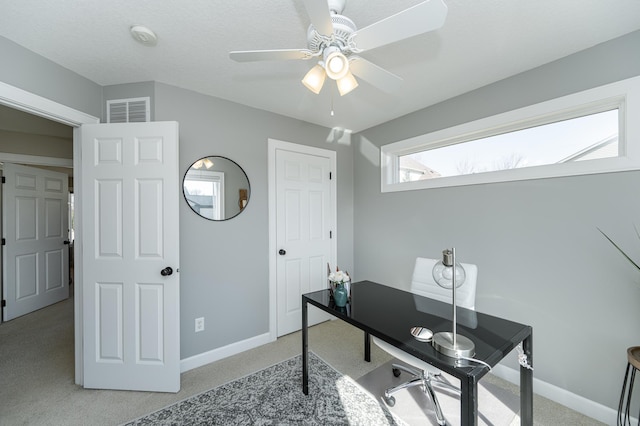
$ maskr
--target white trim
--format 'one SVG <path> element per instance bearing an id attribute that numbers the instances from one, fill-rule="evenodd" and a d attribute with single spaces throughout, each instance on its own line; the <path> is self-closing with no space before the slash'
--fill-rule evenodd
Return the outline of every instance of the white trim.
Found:
<path id="1" fill-rule="evenodd" d="M 74 316 L 75 334 L 74 338 L 75 344 L 75 383 L 82 386 L 84 383 L 83 331 L 84 323 L 82 274 L 83 276 L 83 240 L 82 236 L 83 218 L 81 203 L 82 197 L 82 146 L 80 134 L 80 128 L 76 127 L 73 131 L 74 195 L 74 200 L 75 206 L 74 215 L 75 227 L 74 232 L 75 236 L 74 243 Z"/>
<path id="2" fill-rule="evenodd" d="M 617 411 L 599 403 L 595 402 L 564 389 L 535 378 L 533 380 L 534 393 L 544 397 L 601 422 L 605 424 L 615 424 L 617 417 Z M 520 383 L 520 371 L 499 364 L 492 369 L 491 373 L 500 378 L 517 385 Z M 638 419 L 632 419 L 632 424 L 636 423 Z"/>
<path id="3" fill-rule="evenodd" d="M 183 359 L 180 362 L 181 373 L 200 367 L 205 365 L 246 351 L 263 345 L 271 341 L 270 334 L 266 333 L 245 340 L 233 343 L 229 345 Z"/>
<path id="4" fill-rule="evenodd" d="M 81 143 L 77 128 L 83 124 L 92 124 L 101 122 L 98 118 L 10 85 L 0 81 L 0 104 L 32 114 L 75 127 L 73 134 L 73 151 L 74 155 L 73 162 L 75 187 L 74 191 L 77 202 L 75 217 L 77 228 L 75 232 L 74 255 L 74 303 L 75 383 L 83 386 L 83 344 L 82 337 L 83 333 L 82 290 L 82 235 L 81 231 L 82 217 L 81 203 L 79 201 L 81 196 L 80 192 L 82 175 L 81 174 Z"/>
<path id="5" fill-rule="evenodd" d="M 83 112 L 74 109 L 10 85 L 0 81 L 0 104 L 32 114 L 71 126 L 77 127 L 83 124 L 99 123 L 99 119 Z"/>
<path id="6" fill-rule="evenodd" d="M 73 168 L 73 159 L 69 159 L 53 157 L 38 156 L 9 153 L 0 152 L 0 162 L 36 165 L 42 165 L 56 167 Z"/>
<path id="7" fill-rule="evenodd" d="M 592 89 L 515 110 L 408 139 L 381 146 L 381 192 L 388 192 L 500 182 L 625 171 L 640 169 L 640 121 L 626 118 L 640 117 L 640 77 L 635 77 Z M 441 146 L 500 133 L 506 128 L 515 128 L 526 123 L 530 125 L 533 121 L 543 122 L 551 117 L 567 116 L 578 109 L 583 110 L 591 108 L 595 111 L 600 110 L 607 105 L 620 105 L 620 143 L 623 148 L 619 157 L 508 170 L 432 179 L 412 182 L 394 183 L 397 175 L 394 169 L 397 157 L 417 151 L 420 146 Z"/>
<path id="8" fill-rule="evenodd" d="M 310 155 L 328 157 L 331 162 L 332 177 L 331 184 L 331 197 L 332 209 L 333 237 L 331 243 L 331 265 L 337 264 L 337 242 L 339 233 L 337 227 L 337 153 L 334 151 L 268 138 L 268 198 L 269 232 L 269 333 L 271 341 L 275 341 L 277 337 L 277 282 L 276 269 L 277 257 L 276 194 L 276 150 L 285 150 Z"/>

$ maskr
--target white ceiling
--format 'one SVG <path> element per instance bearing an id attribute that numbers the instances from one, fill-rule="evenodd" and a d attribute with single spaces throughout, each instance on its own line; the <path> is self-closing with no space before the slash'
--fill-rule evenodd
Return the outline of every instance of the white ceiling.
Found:
<path id="1" fill-rule="evenodd" d="M 439 30 L 368 52 L 361 56 L 404 78 L 402 89 L 395 94 L 387 94 L 363 81 L 357 89 L 343 97 L 338 95 L 335 85 L 327 84 L 319 96 L 311 93 L 299 82 L 314 61 L 239 63 L 229 60 L 228 51 L 235 50 L 306 48 L 306 32 L 310 21 L 301 0 L 232 0 L 228 1 L 200 0 L 177 1 L 173 0 L 0 0 L 0 35 L 5 37 L 101 85 L 148 81 L 162 82 L 328 127 L 339 127 L 359 131 L 628 33 L 640 29 L 640 0 L 445 0 L 449 10 L 445 25 Z M 348 0 L 344 13 L 361 28 L 416 4 L 422 0 Z M 158 34 L 158 45 L 152 48 L 136 43 L 129 34 L 129 27 L 140 24 L 147 26 Z M 330 115 L 332 103 L 336 116 Z"/>

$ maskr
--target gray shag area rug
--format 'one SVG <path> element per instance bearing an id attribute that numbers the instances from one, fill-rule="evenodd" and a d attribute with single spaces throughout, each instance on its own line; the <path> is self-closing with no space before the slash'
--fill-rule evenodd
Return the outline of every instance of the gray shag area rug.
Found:
<path id="1" fill-rule="evenodd" d="M 394 417 L 383 404 L 379 403 L 348 376 L 344 376 L 310 351 L 309 356 L 309 396 L 304 395 L 302 391 L 302 360 L 300 355 L 179 402 L 125 424 L 130 425 L 316 425 L 405 425 L 402 421 Z"/>

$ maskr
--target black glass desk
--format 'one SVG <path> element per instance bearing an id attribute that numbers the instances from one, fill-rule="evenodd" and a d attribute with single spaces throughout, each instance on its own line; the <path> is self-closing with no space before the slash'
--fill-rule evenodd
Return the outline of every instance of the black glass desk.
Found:
<path id="1" fill-rule="evenodd" d="M 425 326 L 435 333 L 452 330 L 452 305 L 390 287 L 367 281 L 351 284 L 351 299 L 345 308 L 336 308 L 328 289 L 302 295 L 302 346 L 303 368 L 303 392 L 308 395 L 308 303 L 341 319 L 364 331 L 364 359 L 370 362 L 370 335 L 375 336 L 421 359 L 460 380 L 461 386 L 461 417 L 463 425 L 477 425 L 478 405 L 477 383 L 488 371 L 487 367 L 477 363 L 462 361 L 463 366 L 456 366 L 454 358 L 448 357 L 436 351 L 431 344 L 415 340 L 410 333 L 411 326 Z M 532 327 L 459 307 L 457 313 L 458 323 L 457 332 L 471 339 L 475 344 L 476 353 L 474 357 L 487 363 L 493 367 L 499 362 L 521 342 L 530 365 L 532 365 Z M 533 378 L 531 369 L 520 367 L 520 385 L 521 425 L 533 425 Z"/>

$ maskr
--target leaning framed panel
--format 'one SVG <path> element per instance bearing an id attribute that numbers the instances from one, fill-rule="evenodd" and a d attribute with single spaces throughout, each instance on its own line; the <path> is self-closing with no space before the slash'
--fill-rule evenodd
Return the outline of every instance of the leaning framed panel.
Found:
<path id="1" fill-rule="evenodd" d="M 345 321 L 364 331 L 364 360 L 370 362 L 370 335 L 375 336 L 459 379 L 461 388 L 461 417 L 463 425 L 478 425 L 478 382 L 488 371 L 487 366 L 471 361 L 459 360 L 446 356 L 435 350 L 431 344 L 416 340 L 409 332 L 413 326 L 425 326 L 435 333 L 452 329 L 452 310 L 449 304 L 369 281 L 363 281 L 351 284 L 351 298 L 346 307 L 336 307 L 328 289 L 302 295 L 302 330 L 303 392 L 308 395 L 308 304 L 312 305 Z M 475 342 L 476 358 L 494 367 L 509 353 L 521 343 L 529 364 L 533 366 L 532 327 L 494 316 L 458 307 L 457 314 L 457 332 Z M 520 366 L 520 416 L 522 425 L 533 425 L 533 375 L 531 369 Z"/>

